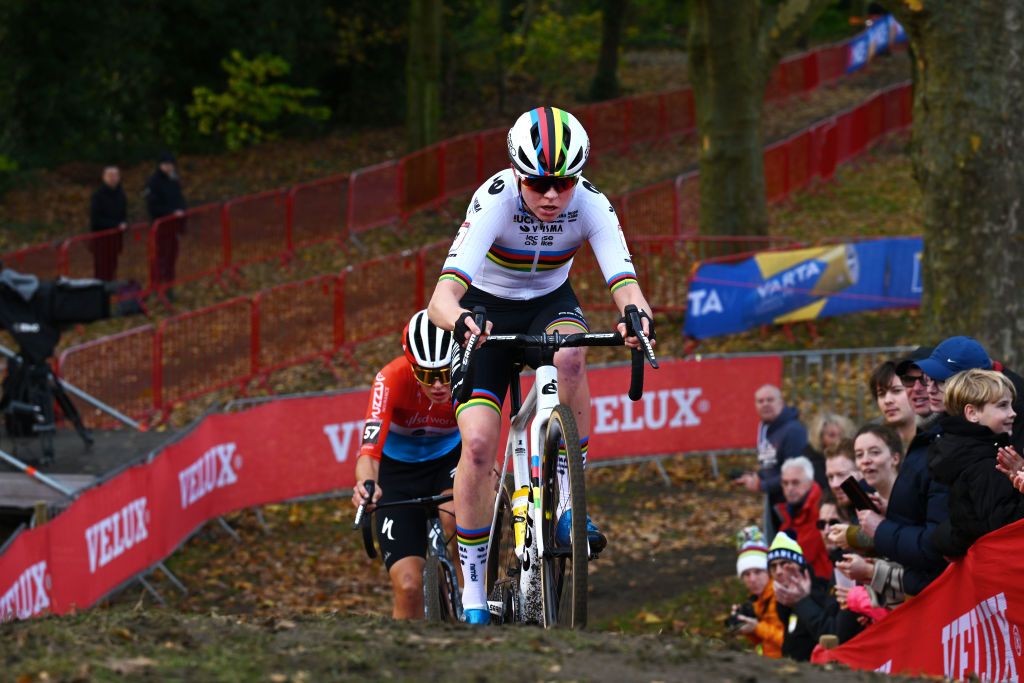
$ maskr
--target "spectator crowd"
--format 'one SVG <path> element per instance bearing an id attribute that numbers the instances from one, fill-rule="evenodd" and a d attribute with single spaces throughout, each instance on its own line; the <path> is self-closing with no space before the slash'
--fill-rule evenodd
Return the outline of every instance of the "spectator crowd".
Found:
<path id="1" fill-rule="evenodd" d="M 755 408 L 761 420 L 757 440 L 758 468 L 736 477 L 735 484 L 765 495 L 763 526 L 747 526 L 738 535 L 737 573 L 749 596 L 748 602 L 734 606 L 727 624 L 765 656 L 809 660 L 815 647 L 828 647 L 847 641 L 920 593 L 952 563 L 960 560 L 979 537 L 1024 517 L 1024 405 L 1024 379 L 989 356 L 977 340 L 957 335 L 932 348 L 920 347 L 907 357 L 882 362 L 867 378 L 867 387 L 877 405 L 879 417 L 857 428 L 847 418 L 822 410 L 805 429 L 795 408 L 787 406 L 780 388 L 766 384 L 755 393 Z"/>

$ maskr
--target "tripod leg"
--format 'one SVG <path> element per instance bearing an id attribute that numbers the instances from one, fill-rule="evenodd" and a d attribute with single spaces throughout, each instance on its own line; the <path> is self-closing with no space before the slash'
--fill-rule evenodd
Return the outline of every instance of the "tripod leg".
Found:
<path id="1" fill-rule="evenodd" d="M 77 409 L 63 388 L 51 372 L 48 379 L 55 398 L 63 413 L 73 424 L 77 432 L 87 447 L 91 447 L 95 441 L 90 430 L 86 428 Z"/>

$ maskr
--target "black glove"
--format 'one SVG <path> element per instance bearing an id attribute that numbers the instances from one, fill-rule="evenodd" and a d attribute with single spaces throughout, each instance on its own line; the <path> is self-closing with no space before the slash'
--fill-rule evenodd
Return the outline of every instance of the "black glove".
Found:
<path id="1" fill-rule="evenodd" d="M 648 320 L 649 324 L 649 331 L 647 336 L 650 341 L 656 340 L 656 336 L 654 320 L 649 315 L 647 312 L 642 309 L 638 311 L 638 316 L 642 319 Z M 631 332 L 629 323 L 625 315 L 620 317 L 618 322 L 626 325 L 627 331 L 627 336 L 631 336 L 630 333 Z"/>
<path id="2" fill-rule="evenodd" d="M 459 345 L 461 347 L 465 345 L 467 339 L 467 335 L 470 331 L 466 322 L 467 319 L 473 318 L 473 313 L 464 310 L 455 323 L 453 333 L 456 341 Z"/>

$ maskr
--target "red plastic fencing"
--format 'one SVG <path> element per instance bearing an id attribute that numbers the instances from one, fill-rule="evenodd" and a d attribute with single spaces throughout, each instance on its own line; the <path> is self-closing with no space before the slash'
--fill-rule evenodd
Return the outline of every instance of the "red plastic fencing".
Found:
<path id="1" fill-rule="evenodd" d="M 130 416 L 144 420 L 153 415 L 156 404 L 154 390 L 154 371 L 156 367 L 156 328 L 150 324 L 121 333 L 84 343 L 67 349 L 59 356 L 58 371 L 77 387 Z M 114 420 L 98 412 L 90 405 L 71 396 L 87 427 L 110 426 Z"/>
<path id="2" fill-rule="evenodd" d="M 62 261 L 62 242 L 54 242 L 45 244 L 35 245 L 5 254 L 0 258 L 5 266 L 20 272 L 33 274 L 45 279 L 52 279 L 62 274 L 64 269 Z"/>
<path id="3" fill-rule="evenodd" d="M 170 216 L 162 218 L 153 223 L 150 233 L 149 253 L 151 254 L 150 273 L 151 288 L 159 289 L 220 274 L 230 263 L 230 254 L 223 225 L 221 204 L 211 204 L 188 210 L 183 217 Z"/>
<path id="4" fill-rule="evenodd" d="M 298 282 L 290 283 L 262 291 L 253 297 L 253 311 L 257 347 L 256 370 L 261 374 L 322 357 L 327 358 L 336 351 L 333 324 L 324 324 L 334 319 L 336 291 L 339 281 L 338 276 L 321 276 Z"/>
<path id="5" fill-rule="evenodd" d="M 479 154 L 478 134 L 468 134 L 447 140 L 441 144 L 442 150 L 442 166 L 446 195 L 456 195 L 471 192 L 482 182 L 481 171 L 478 164 Z"/>
<path id="6" fill-rule="evenodd" d="M 348 203 L 348 226 L 351 234 L 358 234 L 377 227 L 398 221 L 401 217 L 399 203 L 401 177 L 399 162 L 389 161 L 353 172 L 350 177 Z"/>
<path id="7" fill-rule="evenodd" d="M 224 206 L 223 227 L 229 254 L 227 262 L 233 267 L 269 260 L 289 252 L 288 231 L 281 229 L 286 225 L 287 213 L 287 191 L 275 190 L 228 201 Z"/>
<path id="8" fill-rule="evenodd" d="M 630 237 L 642 235 L 672 235 L 676 233 L 679 222 L 678 217 L 678 195 L 676 191 L 676 180 L 670 179 L 629 193 L 623 197 L 623 205 L 620 216 L 625 234 Z"/>
<path id="9" fill-rule="evenodd" d="M 347 223 L 350 176 L 335 176 L 294 186 L 289 191 L 288 204 L 290 211 L 290 235 L 288 241 L 290 251 L 334 239 L 343 241 L 348 239 L 348 228 Z"/>
<path id="10" fill-rule="evenodd" d="M 677 135 L 690 134 L 696 130 L 696 117 L 694 96 L 691 87 L 663 95 L 663 105 L 665 113 L 665 130 L 667 135 Z"/>
<path id="11" fill-rule="evenodd" d="M 355 265 L 336 277 L 328 276 L 282 285 L 257 294 L 164 320 L 155 333 L 150 326 L 69 349 L 61 356 L 61 369 L 69 380 L 136 418 L 166 412 L 174 404 L 231 384 L 243 385 L 258 374 L 292 365 L 401 330 L 411 312 L 424 306 L 446 256 L 450 240 L 445 239 L 421 248 Z M 699 177 L 693 173 L 612 199 L 629 234 L 634 264 L 648 296 L 660 311 L 677 312 L 686 309 L 686 278 L 696 261 L 765 249 L 801 246 L 790 238 L 708 237 L 694 235 L 699 219 Z M 856 108 L 825 120 L 767 148 L 765 153 L 769 200 L 777 201 L 821 178 L 831 177 L 837 163 L 851 158 L 887 133 L 904 129 L 911 121 L 910 85 L 905 84 L 883 91 Z M 578 251 L 573 268 L 573 285 L 585 309 L 600 311 L 611 308 L 606 283 L 589 249 Z M 66 245 L 67 258 L 78 268 L 87 268 L 85 239 Z M 872 129 L 872 137 L 855 129 L 858 124 Z M 125 237 L 125 244 L 141 241 Z M 195 222 L 188 221 L 189 236 Z M 118 384 L 128 377 L 124 390 Z"/>
<path id="12" fill-rule="evenodd" d="M 626 100 L 619 99 L 587 106 L 581 113 L 581 119 L 590 139 L 592 153 L 599 155 L 613 151 L 622 152 L 633 144 L 629 115 L 629 107 L 625 105 Z"/>
<path id="13" fill-rule="evenodd" d="M 651 94 L 649 95 L 640 95 L 626 99 L 625 104 L 628 109 L 628 115 L 630 123 L 630 132 L 632 140 L 636 144 L 653 141 L 665 136 L 666 132 L 666 113 L 664 103 L 665 98 L 660 94 Z"/>
<path id="14" fill-rule="evenodd" d="M 480 134 L 479 139 L 478 184 L 498 171 L 509 167 L 508 147 L 507 143 L 508 129 L 491 129 Z"/>
<path id="15" fill-rule="evenodd" d="M 349 346 L 402 330 L 412 312 L 422 307 L 422 284 L 418 279 L 419 272 L 417 252 L 408 251 L 375 259 L 348 268 L 342 273 L 344 330 L 343 344 Z"/>
<path id="16" fill-rule="evenodd" d="M 435 207 L 446 198 L 445 162 L 445 144 L 436 144 L 403 157 L 399 162 L 401 183 L 401 211 L 403 219 L 415 212 Z"/>
<path id="17" fill-rule="evenodd" d="M 160 357 L 158 363 L 160 383 L 155 390 L 155 405 L 167 410 L 176 403 L 183 402 L 233 384 L 243 385 L 255 375 L 253 350 L 257 347 L 253 333 L 253 304 L 250 298 L 237 298 L 208 307 L 166 319 L 159 324 L 157 342 Z"/>

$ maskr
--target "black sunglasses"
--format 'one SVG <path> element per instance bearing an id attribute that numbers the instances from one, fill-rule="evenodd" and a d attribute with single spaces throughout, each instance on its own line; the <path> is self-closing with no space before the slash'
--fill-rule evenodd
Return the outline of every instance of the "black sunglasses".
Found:
<path id="1" fill-rule="evenodd" d="M 816 521 L 816 525 L 819 530 L 824 530 L 828 526 L 832 526 L 844 523 L 839 519 L 833 518 L 831 519 L 819 519 Z"/>
<path id="2" fill-rule="evenodd" d="M 905 375 L 900 376 L 900 380 L 904 387 L 909 390 L 913 388 L 917 382 L 920 382 L 922 387 L 926 389 L 932 384 L 933 380 L 925 375 Z"/>
<path id="3" fill-rule="evenodd" d="M 523 185 L 532 191 L 542 194 L 546 193 L 553 187 L 557 193 L 561 193 L 572 189 L 578 182 L 580 176 L 543 176 L 537 177 L 523 176 L 521 179 Z"/>

